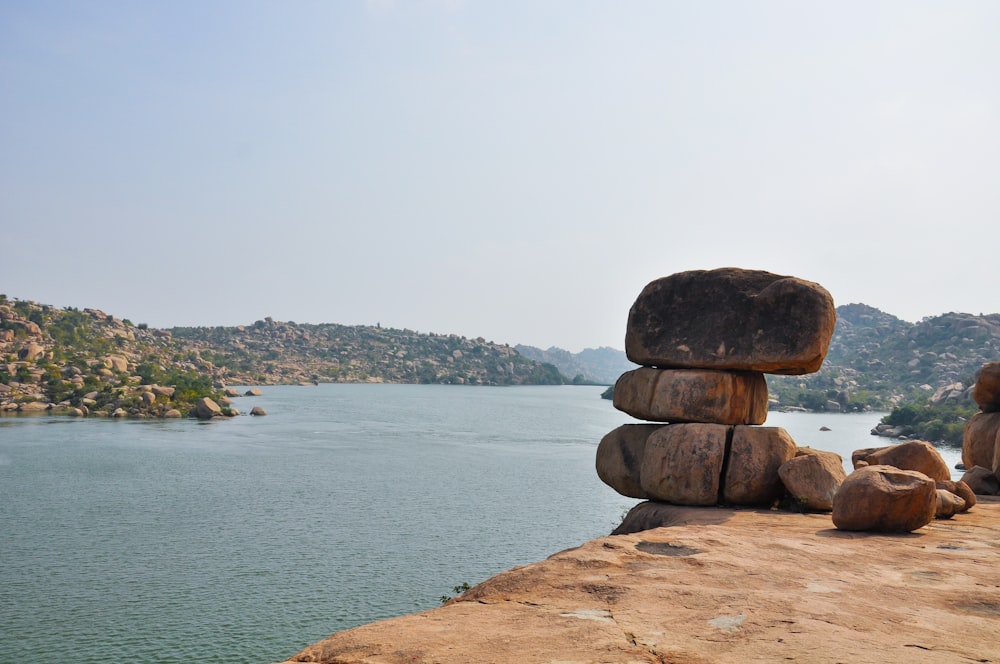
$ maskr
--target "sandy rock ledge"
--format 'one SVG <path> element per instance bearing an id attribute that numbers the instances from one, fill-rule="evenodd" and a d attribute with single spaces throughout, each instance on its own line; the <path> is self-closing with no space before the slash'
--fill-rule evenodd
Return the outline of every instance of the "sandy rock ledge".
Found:
<path id="1" fill-rule="evenodd" d="M 765 510 L 673 507 L 662 518 L 671 526 L 593 540 L 540 562 L 500 573 L 438 609 L 374 623 L 335 634 L 295 654 L 288 662 L 361 663 L 430 662 L 731 663 L 789 661 L 819 663 L 845 662 L 1000 662 L 1000 498 L 982 498 L 972 511 L 901 536 L 835 531 L 828 514 L 797 514 Z"/>

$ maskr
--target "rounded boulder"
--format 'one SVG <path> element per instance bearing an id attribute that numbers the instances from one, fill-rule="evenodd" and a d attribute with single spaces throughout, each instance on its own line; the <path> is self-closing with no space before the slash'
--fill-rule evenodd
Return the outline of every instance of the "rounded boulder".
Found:
<path id="1" fill-rule="evenodd" d="M 834 525 L 841 530 L 887 532 L 910 532 L 926 525 L 935 518 L 938 496 L 935 481 L 922 473 L 883 465 L 872 465 L 857 469 L 846 478 L 834 497 L 832 517 Z"/>

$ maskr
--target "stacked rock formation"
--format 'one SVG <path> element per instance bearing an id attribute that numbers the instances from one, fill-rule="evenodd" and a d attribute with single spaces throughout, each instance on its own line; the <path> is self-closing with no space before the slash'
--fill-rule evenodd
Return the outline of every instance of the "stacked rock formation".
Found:
<path id="1" fill-rule="evenodd" d="M 972 395 L 980 409 L 966 424 L 963 434 L 962 460 L 967 470 L 963 480 L 973 487 L 975 493 L 982 495 L 1000 495 L 1000 423 L 1000 362 L 990 362 L 981 367 L 972 391 Z"/>
<path id="2" fill-rule="evenodd" d="M 634 508 L 615 535 L 657 526 L 663 504 L 696 505 L 770 506 L 785 500 L 796 509 L 831 512 L 834 525 L 840 529 L 906 532 L 969 509 L 976 502 L 975 493 L 964 481 L 951 482 L 948 465 L 929 442 L 911 441 L 887 447 L 857 450 L 851 457 L 855 470 L 848 477 L 839 454 L 798 447 L 782 427 L 764 427 L 768 400 L 764 373 L 803 374 L 819 369 L 832 336 L 836 317 L 831 296 L 818 284 L 764 272 L 727 268 L 675 274 L 647 284 L 630 311 L 626 339 L 626 355 L 642 367 L 621 375 L 614 389 L 614 407 L 649 423 L 624 425 L 604 436 L 598 448 L 596 464 L 599 478 L 624 496 L 651 500 Z M 985 424 L 970 420 L 969 430 L 986 430 L 987 445 L 969 445 L 966 453 L 997 471 L 1000 457 L 1000 362 L 983 368 L 976 392 Z"/>
<path id="3" fill-rule="evenodd" d="M 800 375 L 818 370 L 824 359 L 837 319 L 831 295 L 816 283 L 761 271 L 727 268 L 679 273 L 653 281 L 644 288 L 630 310 L 625 341 L 627 358 L 642 366 L 621 376 L 614 387 L 614 407 L 650 424 L 627 424 L 606 435 L 598 447 L 597 473 L 604 482 L 625 496 L 684 505 L 770 505 L 786 493 L 779 468 L 799 457 L 817 456 L 800 464 L 824 466 L 819 452 L 799 449 L 784 428 L 759 426 L 767 419 L 768 394 L 764 373 Z M 826 491 L 826 501 L 831 501 L 835 487 Z"/>

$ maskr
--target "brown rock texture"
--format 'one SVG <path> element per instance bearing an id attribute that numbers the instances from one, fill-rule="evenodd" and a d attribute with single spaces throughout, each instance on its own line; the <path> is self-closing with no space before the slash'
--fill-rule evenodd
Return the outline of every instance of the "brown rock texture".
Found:
<path id="1" fill-rule="evenodd" d="M 962 461 L 967 468 L 979 466 L 991 469 L 995 451 L 997 438 L 1000 433 L 1000 412 L 990 413 L 980 412 L 974 414 L 965 425 L 963 432 Z"/>
<path id="2" fill-rule="evenodd" d="M 903 470 L 911 470 L 920 472 L 934 480 L 949 480 L 951 476 L 950 469 L 938 451 L 929 443 L 925 441 L 914 440 L 876 449 L 860 458 L 870 466 L 879 465 L 887 465 Z M 857 452 L 851 455 L 856 464 L 858 459 Z"/>
<path id="3" fill-rule="evenodd" d="M 936 504 L 935 518 L 942 519 L 952 518 L 955 514 L 966 510 L 966 503 L 962 498 L 949 491 L 940 488 L 936 490 L 937 497 Z"/>
<path id="4" fill-rule="evenodd" d="M 730 427 L 724 425 L 692 423 L 663 426 L 650 434 L 646 441 L 640 475 L 641 487 L 649 498 L 681 505 L 714 505 L 718 502 L 721 477 Z"/>
<path id="5" fill-rule="evenodd" d="M 946 481 L 937 481 L 935 486 L 939 489 L 943 489 L 961 498 L 965 503 L 964 512 L 976 505 L 977 501 L 975 494 L 966 482 L 960 480 L 956 482 L 948 480 Z"/>
<path id="6" fill-rule="evenodd" d="M 199 419 L 209 419 L 222 413 L 221 408 L 215 401 L 208 397 L 204 397 L 196 403 L 196 414 Z"/>
<path id="7" fill-rule="evenodd" d="M 764 376 L 761 372 L 705 370 L 665 370 L 643 367 L 623 373 L 615 385 L 613 403 L 616 408 L 638 419 L 656 422 L 696 422 L 722 424 L 762 424 L 768 415 L 768 391 Z"/>
<path id="8" fill-rule="evenodd" d="M 627 357 L 637 364 L 650 367 L 743 370 L 782 374 L 802 374 L 816 372 L 823 362 L 834 330 L 836 314 L 832 297 L 821 285 L 795 278 L 762 271 L 732 268 L 677 273 L 651 282 L 643 289 L 630 310 L 625 343 Z"/>
<path id="9" fill-rule="evenodd" d="M 833 498 L 840 486 L 847 477 L 841 456 L 833 452 L 803 448 L 799 448 L 795 457 L 783 464 L 778 470 L 780 479 L 793 500 L 805 509 L 819 511 L 831 511 L 833 507 Z"/>
<path id="10" fill-rule="evenodd" d="M 335 664 L 434 662 L 439 664 L 606 663 L 738 664 L 757 662 L 960 664 L 1000 660 L 1000 590 L 995 579 L 1000 557 L 1000 499 L 989 498 L 969 513 L 934 522 L 912 534 L 894 535 L 834 531 L 829 515 L 789 513 L 763 510 L 658 506 L 671 527 L 593 540 L 540 562 L 501 573 L 440 608 L 366 625 L 333 635 L 300 651 L 288 661 Z"/>
<path id="11" fill-rule="evenodd" d="M 973 398 L 983 412 L 995 412 L 1000 411 L 1000 362 L 991 362 L 982 366 L 973 389 Z"/>
<path id="12" fill-rule="evenodd" d="M 834 496 L 832 517 L 834 525 L 839 529 L 855 531 L 900 532 L 910 532 L 926 525 L 934 519 L 937 501 L 937 490 L 934 480 L 920 472 L 883 465 L 872 465 L 857 469 L 847 477 Z"/>
<path id="13" fill-rule="evenodd" d="M 780 499 L 785 489 L 778 472 L 780 467 L 795 456 L 797 446 L 786 430 L 780 427 L 765 427 L 735 426 L 733 431 L 723 484 L 723 503 L 736 506 L 768 506 Z"/>
<path id="14" fill-rule="evenodd" d="M 977 496 L 984 495 L 989 496 L 1000 495 L 1000 480 L 992 472 L 989 468 L 978 466 L 973 466 L 966 471 L 961 479 L 973 492 Z"/>
<path id="15" fill-rule="evenodd" d="M 628 497 L 644 499 L 649 497 L 641 486 L 641 466 L 647 439 L 652 432 L 664 426 L 659 424 L 626 424 L 615 429 L 604 436 L 598 446 L 596 457 L 596 471 L 601 480 L 620 494 Z"/>

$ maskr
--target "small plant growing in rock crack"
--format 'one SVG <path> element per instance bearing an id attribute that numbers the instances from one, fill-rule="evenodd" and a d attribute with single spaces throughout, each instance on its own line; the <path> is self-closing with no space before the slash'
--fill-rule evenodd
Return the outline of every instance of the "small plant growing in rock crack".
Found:
<path id="1" fill-rule="evenodd" d="M 441 604 L 444 604 L 454 597 L 462 594 L 467 591 L 471 589 L 470 583 L 464 582 L 462 584 L 454 586 L 452 589 L 453 595 L 442 595 L 439 599 Z"/>

